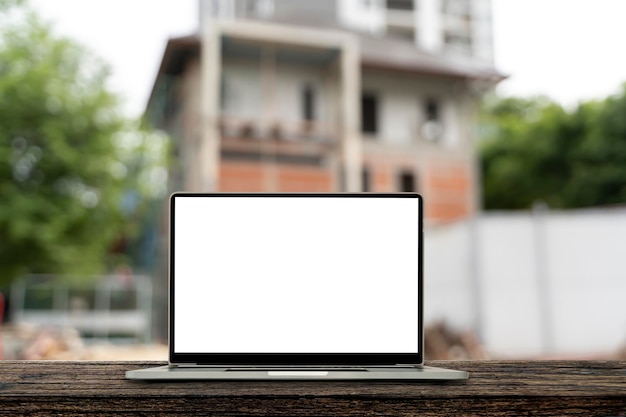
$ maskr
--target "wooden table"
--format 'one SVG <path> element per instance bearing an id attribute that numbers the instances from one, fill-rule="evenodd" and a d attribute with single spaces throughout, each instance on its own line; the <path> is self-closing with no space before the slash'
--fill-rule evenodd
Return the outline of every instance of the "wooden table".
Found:
<path id="1" fill-rule="evenodd" d="M 0 361 L 0 415 L 103 415 L 162 415 L 167 414 L 233 416 L 237 415 L 314 416 L 544 416 L 626 416 L 626 361 L 457 361 L 453 362 L 431 361 L 429 365 L 467 370 L 471 373 L 469 381 L 428 383 L 368 382 L 154 382 L 129 381 L 124 378 L 125 370 L 161 365 L 155 362 L 34 362 Z"/>

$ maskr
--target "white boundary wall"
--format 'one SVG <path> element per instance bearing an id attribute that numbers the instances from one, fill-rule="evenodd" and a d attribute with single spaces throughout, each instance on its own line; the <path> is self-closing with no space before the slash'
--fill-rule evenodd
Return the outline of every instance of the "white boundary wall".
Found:
<path id="1" fill-rule="evenodd" d="M 497 356 L 574 355 L 605 353 L 626 345 L 626 208 L 570 211 L 496 212 L 484 214 L 472 221 L 428 228 L 425 235 L 425 308 L 426 322 L 443 319 L 456 328 L 477 330 L 488 351 Z"/>

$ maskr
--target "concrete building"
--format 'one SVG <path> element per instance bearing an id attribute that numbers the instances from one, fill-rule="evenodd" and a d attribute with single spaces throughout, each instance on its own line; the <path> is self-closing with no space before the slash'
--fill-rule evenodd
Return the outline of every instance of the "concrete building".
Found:
<path id="1" fill-rule="evenodd" d="M 200 0 L 200 30 L 194 35 L 169 40 L 147 108 L 147 117 L 155 126 L 168 132 L 173 137 L 175 162 L 170 182 L 173 190 L 204 191 L 377 191 L 418 191 L 425 196 L 425 214 L 428 222 L 446 222 L 466 217 L 476 210 L 478 179 L 473 141 L 479 96 L 503 78 L 492 65 L 489 0 L 349 0 L 345 1 L 265 0 Z"/>

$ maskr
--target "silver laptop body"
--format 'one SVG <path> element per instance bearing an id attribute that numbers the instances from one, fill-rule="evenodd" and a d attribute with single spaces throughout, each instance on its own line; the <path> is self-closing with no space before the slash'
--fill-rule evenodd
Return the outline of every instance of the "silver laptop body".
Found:
<path id="1" fill-rule="evenodd" d="M 468 379 L 468 372 L 423 366 L 423 360 L 422 228 L 423 206 L 421 195 L 412 193 L 347 193 L 321 194 L 211 193 L 207 194 L 175 193 L 170 198 L 169 299 L 169 365 L 125 372 L 128 379 L 149 380 L 444 380 Z"/>

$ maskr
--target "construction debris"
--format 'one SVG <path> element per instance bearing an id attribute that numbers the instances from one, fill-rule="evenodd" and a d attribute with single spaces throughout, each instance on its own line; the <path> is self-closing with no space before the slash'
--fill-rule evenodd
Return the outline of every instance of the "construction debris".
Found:
<path id="1" fill-rule="evenodd" d="M 426 326 L 424 335 L 425 347 L 425 358 L 428 360 L 450 360 L 487 359 L 488 356 L 479 341 L 477 336 L 472 331 L 460 331 L 453 329 L 449 326 L 443 320 Z"/>
<path id="2" fill-rule="evenodd" d="M 165 361 L 168 357 L 166 345 L 138 345 L 132 344 L 116 345 L 106 341 L 92 341 L 88 344 L 82 339 L 76 329 L 65 327 L 39 327 L 27 325 L 20 325 L 16 326 L 3 326 L 4 359 L 21 360 L 161 360 Z"/>

